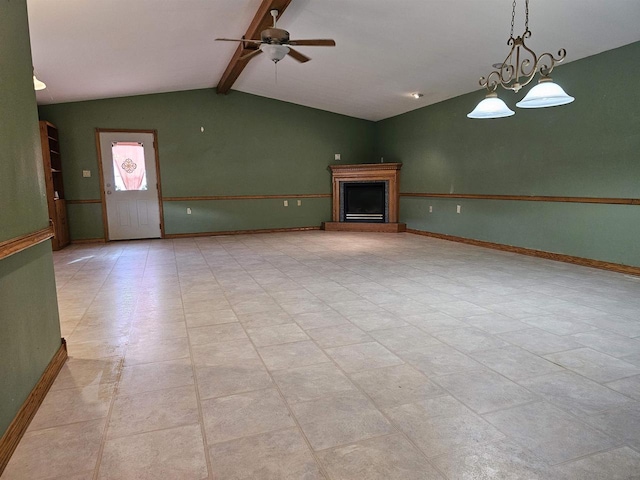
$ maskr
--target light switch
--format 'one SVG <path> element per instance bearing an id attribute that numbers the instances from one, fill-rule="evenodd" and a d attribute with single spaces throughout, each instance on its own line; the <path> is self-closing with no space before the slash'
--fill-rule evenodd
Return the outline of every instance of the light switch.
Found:
<path id="1" fill-rule="evenodd" d="M 429 213 L 432 213 L 433 211 L 433 206 L 429 206 Z"/>
<path id="2" fill-rule="evenodd" d="M 190 214 L 191 216 L 192 212 L 191 208 L 187 207 L 186 212 L 189 216 Z"/>
<path id="3" fill-rule="evenodd" d="M 284 206 L 287 207 L 288 207 L 288 200 L 284 200 L 283 203 Z"/>
<path id="4" fill-rule="evenodd" d="M 457 205 L 457 213 L 460 214 L 461 212 L 461 205 Z"/>
<path id="5" fill-rule="evenodd" d="M 83 178 L 87 178 L 91 177 L 91 171 L 89 170 L 83 170 L 82 173 Z"/>
<path id="6" fill-rule="evenodd" d="M 334 156 L 334 159 L 338 161 L 341 160 L 341 155 L 340 153 L 336 153 Z"/>
<path id="7" fill-rule="evenodd" d="M 301 200 L 297 200 L 297 205 L 298 207 L 302 205 L 302 201 Z"/>

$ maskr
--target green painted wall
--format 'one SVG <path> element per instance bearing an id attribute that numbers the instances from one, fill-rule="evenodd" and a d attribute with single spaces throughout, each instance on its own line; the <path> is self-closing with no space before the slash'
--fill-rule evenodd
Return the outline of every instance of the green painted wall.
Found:
<path id="1" fill-rule="evenodd" d="M 401 192 L 533 195 L 640 198 L 640 97 L 636 92 L 640 77 L 640 42 L 627 46 L 557 67 L 552 77 L 577 101 L 566 106 L 528 111 L 516 108 L 515 104 L 526 92 L 515 94 L 502 90 L 498 94 L 516 113 L 514 117 L 490 120 L 471 120 L 465 116 L 485 95 L 481 91 L 462 96 L 382 121 L 377 123 L 377 153 L 392 161 L 403 161 Z M 476 200 L 454 200 L 404 197 L 401 201 L 401 219 L 411 228 L 442 233 L 631 265 L 640 266 L 640 206 L 550 203 Z M 455 205 L 462 205 L 462 214 L 455 214 Z M 434 212 L 429 215 L 428 205 L 434 206 Z"/>
<path id="2" fill-rule="evenodd" d="M 238 92 L 223 96 L 210 89 L 53 105 L 40 107 L 40 117 L 56 124 L 59 130 L 64 170 L 65 193 L 68 200 L 100 199 L 94 128 L 157 129 L 158 136 L 163 197 L 249 195 L 312 194 L 332 192 L 328 164 L 334 163 L 334 153 L 342 153 L 342 163 L 359 163 L 371 161 L 374 149 L 375 123 Z M 315 226 L 331 218 L 330 199 L 304 199 L 302 206 L 283 207 L 282 200 L 163 202 L 166 233 L 189 233 L 246 229 Z M 72 239 L 99 238 L 105 234 L 97 216 L 99 205 L 71 205 L 69 212 Z M 92 178 L 81 178 L 84 168 L 92 171 Z M 186 206 L 194 210 L 191 216 L 186 215 Z"/>
<path id="3" fill-rule="evenodd" d="M 0 242 L 45 228 L 48 224 L 36 103 L 31 76 L 31 56 L 28 29 L 26 0 L 0 0 L 0 30 L 4 39 L 0 45 L 0 156 Z M 50 241 L 0 260 L 0 436 L 4 433 L 60 345 L 60 331 Z"/>

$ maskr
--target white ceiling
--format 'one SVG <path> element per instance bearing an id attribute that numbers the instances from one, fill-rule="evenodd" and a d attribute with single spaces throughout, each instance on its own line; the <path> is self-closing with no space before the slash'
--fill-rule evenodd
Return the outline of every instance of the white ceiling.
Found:
<path id="1" fill-rule="evenodd" d="M 293 0 L 278 24 L 288 30 L 293 38 L 334 38 L 337 47 L 298 47 L 314 60 L 303 65 L 288 57 L 277 65 L 277 84 L 274 65 L 264 54 L 251 61 L 232 89 L 365 119 L 379 120 L 479 89 L 477 78 L 490 72 L 492 63 L 501 62 L 508 52 L 507 41 L 511 17 L 511 0 Z M 38 76 L 49 88 L 36 94 L 41 104 L 215 87 L 237 45 L 213 40 L 218 37 L 239 37 L 244 33 L 262 0 L 28 0 L 33 63 Z M 530 0 L 530 28 L 533 34 L 528 43 L 538 53 L 566 48 L 568 62 L 640 40 L 640 0 Z M 524 0 L 519 0 L 515 33 L 524 31 Z M 425 94 L 419 101 L 408 96 L 413 91 Z"/>

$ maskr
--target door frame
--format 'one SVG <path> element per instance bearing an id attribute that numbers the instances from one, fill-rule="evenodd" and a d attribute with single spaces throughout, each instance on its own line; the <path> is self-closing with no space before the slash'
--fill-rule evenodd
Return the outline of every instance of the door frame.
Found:
<path id="1" fill-rule="evenodd" d="M 106 242 L 110 242 L 109 235 L 106 199 L 104 189 L 103 162 L 100 141 L 100 133 L 138 133 L 153 134 L 153 144 L 155 155 L 154 161 L 156 170 L 158 203 L 159 207 L 160 231 L 160 238 L 165 238 L 165 230 L 161 183 L 160 169 L 159 162 L 158 139 L 157 130 L 131 129 L 96 128 L 95 134 L 99 174 L 100 190 L 100 195 L 102 207 L 102 216 L 105 239 Z"/>

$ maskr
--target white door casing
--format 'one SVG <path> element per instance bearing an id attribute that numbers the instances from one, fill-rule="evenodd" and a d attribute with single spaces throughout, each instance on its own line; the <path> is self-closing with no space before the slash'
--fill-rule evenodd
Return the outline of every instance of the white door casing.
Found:
<path id="1" fill-rule="evenodd" d="M 99 131 L 99 139 L 103 185 L 108 231 L 107 240 L 119 240 L 153 238 L 161 238 L 160 215 L 160 201 L 158 191 L 154 138 L 154 134 L 150 132 L 127 132 Z M 114 145 L 123 143 L 133 145 L 138 144 L 143 148 L 146 189 L 126 189 L 120 176 L 121 169 L 125 168 L 130 172 L 144 167 L 139 165 L 140 161 L 136 160 L 117 158 L 123 164 L 115 169 L 112 150 Z"/>

